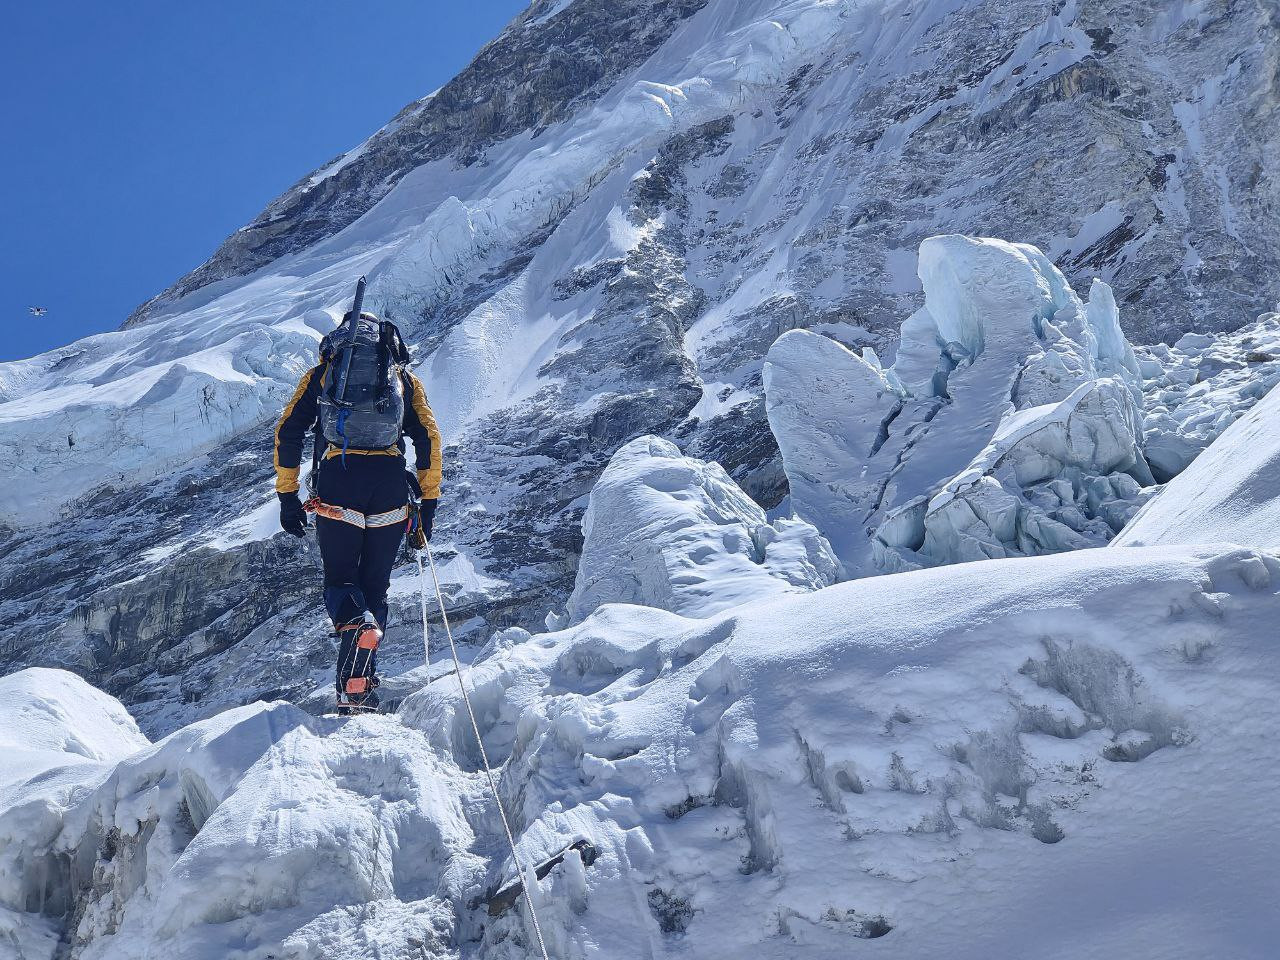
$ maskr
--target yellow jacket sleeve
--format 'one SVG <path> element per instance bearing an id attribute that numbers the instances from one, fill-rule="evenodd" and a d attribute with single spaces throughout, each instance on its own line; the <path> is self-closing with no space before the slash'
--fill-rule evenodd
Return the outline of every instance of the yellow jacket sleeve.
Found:
<path id="1" fill-rule="evenodd" d="M 276 427 L 274 450 L 274 464 L 276 475 L 275 489 L 279 493 L 291 493 L 299 490 L 299 471 L 306 434 L 314 425 L 317 417 L 320 383 L 319 366 L 304 374 Z"/>
<path id="2" fill-rule="evenodd" d="M 442 475 L 442 453 L 440 435 L 434 416 L 427 401 L 424 387 L 415 374 L 405 371 L 405 380 L 408 391 L 408 401 L 405 406 L 404 431 L 413 441 L 416 458 L 415 466 L 423 498 L 430 500 L 438 499 L 441 493 Z"/>

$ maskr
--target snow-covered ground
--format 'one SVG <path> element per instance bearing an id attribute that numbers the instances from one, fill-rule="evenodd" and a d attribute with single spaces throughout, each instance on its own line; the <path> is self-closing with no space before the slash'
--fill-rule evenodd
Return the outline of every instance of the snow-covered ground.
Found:
<path id="1" fill-rule="evenodd" d="M 466 674 L 525 859 L 535 863 L 584 838 L 599 855 L 589 867 L 573 852 L 540 883 L 535 901 L 552 956 L 824 957 L 842 956 L 1266 958 L 1279 934 L 1280 843 L 1267 825 L 1280 778 L 1273 745 L 1280 691 L 1272 626 L 1280 615 L 1280 559 L 1228 546 L 1139 548 L 976 563 L 857 581 L 691 620 L 651 608 L 610 604 L 561 633 L 500 638 L 494 653 Z M 8 679 L 26 699 L 0 701 L 0 723 L 13 737 L 49 740 L 30 703 L 92 703 L 60 728 L 72 752 L 55 777 L 6 769 L 0 838 L 4 939 L 26 960 L 50 957 L 59 936 L 74 958 L 452 957 L 527 958 L 532 940 L 517 908 L 491 918 L 485 903 L 513 877 L 453 677 L 443 677 L 409 698 L 397 716 L 321 721 L 285 704 L 243 707 L 120 757 L 119 743 L 90 763 L 76 750 L 120 709 L 64 674 L 27 672 Z"/>
<path id="2" fill-rule="evenodd" d="M 1131 522 L 1112 543 L 1117 546 L 1178 543 L 1234 542 L 1280 552 L 1280 388 L 1272 388 L 1262 401 L 1229 426 L 1207 449 L 1138 512 Z"/>
<path id="3" fill-rule="evenodd" d="M 1099 956 L 1267 958 L 1279 933 L 1280 844 L 1264 826 L 1280 779 L 1272 742 L 1280 695 L 1272 626 L 1280 615 L 1280 558 L 1271 553 L 1279 392 L 1250 407 L 1272 375 L 1270 354 L 1237 362 L 1227 339 L 1135 356 L 1120 333 L 1108 288 L 1096 284 L 1086 305 L 1035 249 L 953 236 L 926 245 L 926 308 L 909 321 L 892 366 L 805 330 L 785 334 L 770 353 L 766 387 L 800 518 L 769 518 L 719 465 L 686 455 L 670 440 L 645 435 L 619 448 L 589 495 L 577 585 L 545 633 L 500 630 L 462 671 L 526 864 L 559 857 L 533 894 L 553 957 L 828 958 L 889 950 L 895 956 L 1063 958 Z M 337 720 L 282 702 L 237 707 L 149 743 L 120 704 L 68 673 L 34 668 L 0 679 L 0 942 L 24 960 L 181 960 L 525 958 L 534 950 L 529 918 L 509 894 L 515 875 L 454 673 L 439 660 L 420 668 L 415 650 L 388 650 L 390 715 Z M 1151 499 L 1111 549 L 964 562 L 835 583 L 840 566 L 822 531 L 839 533 L 850 482 L 901 427 L 903 451 L 940 460 L 916 468 L 939 478 L 966 464 L 929 497 L 930 513 L 944 513 L 963 487 L 997 478 L 1000 491 L 1077 483 L 1106 506 L 1095 485 L 1128 475 L 1123 500 Z M 1163 488 L 1144 475 L 1145 404 L 1160 396 L 1154 423 L 1199 421 L 1213 391 L 1229 396 L 1239 420 L 1195 428 L 1206 452 Z M 484 601 L 489 579 L 461 553 L 443 567 L 455 600 Z M 1247 335 L 1253 347 L 1273 329 L 1270 318 Z M 1178 377 L 1213 384 L 1181 396 Z"/>

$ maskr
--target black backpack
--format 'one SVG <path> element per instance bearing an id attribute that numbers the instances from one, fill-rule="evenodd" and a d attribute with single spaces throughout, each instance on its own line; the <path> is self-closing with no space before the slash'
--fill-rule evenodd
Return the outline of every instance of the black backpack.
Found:
<path id="1" fill-rule="evenodd" d="M 405 406 L 402 366 L 411 359 L 398 330 L 390 321 L 380 321 L 372 314 L 362 313 L 359 319 L 342 403 L 335 396 L 343 354 L 349 342 L 351 316 L 349 312 L 338 328 L 323 339 L 320 348 L 321 359 L 329 365 L 319 403 L 319 424 L 325 440 L 344 449 L 373 450 L 390 448 L 400 440 Z"/>

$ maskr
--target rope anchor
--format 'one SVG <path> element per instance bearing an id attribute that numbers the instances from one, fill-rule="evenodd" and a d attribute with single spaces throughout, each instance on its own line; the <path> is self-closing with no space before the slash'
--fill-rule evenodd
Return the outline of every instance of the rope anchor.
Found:
<path id="1" fill-rule="evenodd" d="M 442 621 L 455 665 L 455 674 L 481 757 L 489 788 L 500 817 L 515 867 L 522 881 L 521 890 L 543 960 L 550 960 L 529 888 L 537 882 L 538 874 L 527 871 L 519 855 L 510 823 L 501 800 L 493 771 L 480 732 L 477 720 L 463 676 L 462 667 L 447 614 L 432 551 L 429 542 L 425 548 Z M 426 613 L 427 601 L 426 581 L 421 552 L 415 552 L 420 578 L 420 590 L 423 630 L 424 655 L 429 670 L 429 643 Z"/>

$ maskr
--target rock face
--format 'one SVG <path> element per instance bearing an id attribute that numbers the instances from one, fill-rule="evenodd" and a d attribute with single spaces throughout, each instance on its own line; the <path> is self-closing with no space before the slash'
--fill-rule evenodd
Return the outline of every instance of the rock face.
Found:
<path id="1" fill-rule="evenodd" d="M 583 523 L 584 546 L 567 612 L 572 622 L 579 622 L 603 603 L 620 602 L 659 608 L 688 617 L 706 617 L 731 607 L 797 591 L 814 590 L 835 583 L 838 565 L 830 548 L 813 527 L 801 520 L 782 520 L 769 525 L 763 510 L 740 489 L 719 465 L 684 457 L 673 443 L 646 435 L 627 444 L 616 453 L 592 491 Z"/>
<path id="2" fill-rule="evenodd" d="M 904 322 L 896 362 L 886 369 L 869 350 L 864 360 L 811 331 L 785 333 L 770 350 L 764 374 L 768 415 L 782 452 L 796 515 L 814 523 L 833 542 L 848 574 L 859 575 L 927 564 L 1056 551 L 1106 543 L 1137 508 L 1141 485 L 1152 482 L 1141 451 L 1142 401 L 1138 363 L 1119 326 L 1116 305 L 1106 284 L 1095 282 L 1088 305 L 1079 300 L 1058 270 L 1035 248 L 994 240 L 952 236 L 933 238 L 921 245 L 920 270 L 926 305 Z"/>
<path id="3" fill-rule="evenodd" d="M 298 546 L 271 543 L 265 442 L 272 419 L 363 273 L 371 278 L 368 304 L 402 324 L 446 433 L 448 482 L 437 543 L 468 631 L 536 624 L 572 590 L 586 496 L 616 450 L 640 434 L 667 437 L 698 460 L 715 461 L 758 503 L 772 509 L 788 490 L 765 412 L 761 367 L 769 346 L 790 329 L 810 329 L 855 350 L 874 346 L 888 360 L 900 319 L 921 305 L 913 252 L 927 236 L 976 231 L 1035 243 L 1079 289 L 1095 275 L 1114 288 L 1129 335 L 1143 342 L 1244 325 L 1280 296 L 1276 100 L 1277 15 L 1271 4 L 1148 0 L 884 0 L 872 4 L 808 0 L 545 0 L 532 6 L 456 80 L 412 106 L 367 142 L 299 183 L 194 272 L 137 313 L 127 328 L 0 368 L 0 521 L 5 527 L 0 609 L 6 628 L 0 668 L 71 662 L 130 703 L 178 703 L 150 733 L 225 705 L 315 682 L 328 651 Z M 124 590 L 173 597 L 174 619 L 150 621 L 132 614 Z M 91 624 L 69 654 L 40 641 L 73 621 Z M 954 477 L 995 432 L 984 439 L 937 482 Z M 76 584 L 61 570 L 86 568 L 91 574 Z M 236 553 L 215 563 L 200 548 Z"/>

